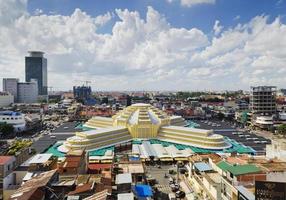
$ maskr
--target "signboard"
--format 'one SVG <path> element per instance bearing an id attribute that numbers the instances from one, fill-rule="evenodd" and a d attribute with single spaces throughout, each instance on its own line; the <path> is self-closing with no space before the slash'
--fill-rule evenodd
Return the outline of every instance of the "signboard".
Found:
<path id="1" fill-rule="evenodd" d="M 255 184 L 255 200 L 286 200 L 286 183 L 278 182 L 260 181 L 256 181 Z"/>

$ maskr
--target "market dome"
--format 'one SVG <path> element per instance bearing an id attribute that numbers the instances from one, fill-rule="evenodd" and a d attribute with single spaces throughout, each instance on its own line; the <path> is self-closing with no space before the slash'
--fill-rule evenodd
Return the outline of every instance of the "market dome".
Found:
<path id="1" fill-rule="evenodd" d="M 120 126 L 127 127 L 133 138 L 145 138 L 156 137 L 159 129 L 162 126 L 169 125 L 170 121 L 170 117 L 165 113 L 157 108 L 149 104 L 137 103 L 139 104 L 134 104 L 125 108 L 114 116 L 113 117 L 113 125 L 116 126 Z"/>

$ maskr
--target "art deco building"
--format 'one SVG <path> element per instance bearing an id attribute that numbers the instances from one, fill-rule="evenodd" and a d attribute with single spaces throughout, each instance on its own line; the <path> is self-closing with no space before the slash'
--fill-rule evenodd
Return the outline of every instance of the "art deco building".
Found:
<path id="1" fill-rule="evenodd" d="M 71 149 L 73 150 L 78 149 L 84 149 L 88 150 L 116 144 L 134 139 L 147 139 L 156 138 L 161 140 L 203 148 L 210 149 L 222 149 L 230 147 L 231 145 L 227 143 L 221 135 L 214 134 L 212 130 L 207 130 L 185 127 L 185 121 L 182 117 L 176 116 L 169 116 L 165 113 L 157 108 L 154 107 L 149 104 L 144 104 L 140 103 L 129 106 L 119 112 L 111 118 L 99 117 L 94 117 L 84 124 L 85 127 L 96 129 L 83 132 L 77 132 L 75 136 L 68 138 L 63 145 L 59 147 L 59 151 L 66 152 Z"/>

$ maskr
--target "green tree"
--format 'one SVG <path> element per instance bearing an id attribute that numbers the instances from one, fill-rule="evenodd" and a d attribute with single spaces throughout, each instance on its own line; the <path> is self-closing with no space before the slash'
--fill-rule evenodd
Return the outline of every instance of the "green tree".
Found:
<path id="1" fill-rule="evenodd" d="M 13 133 L 14 131 L 14 127 L 12 125 L 4 123 L 5 124 L 0 124 L 0 131 L 3 135 L 7 135 Z"/>
<path id="2" fill-rule="evenodd" d="M 286 124 L 283 124 L 279 125 L 277 129 L 279 134 L 284 135 L 282 136 L 286 136 Z"/>

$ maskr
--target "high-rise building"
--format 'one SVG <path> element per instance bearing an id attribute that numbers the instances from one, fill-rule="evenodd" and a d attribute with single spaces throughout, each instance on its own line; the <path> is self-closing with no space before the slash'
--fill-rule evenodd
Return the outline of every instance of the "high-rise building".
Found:
<path id="1" fill-rule="evenodd" d="M 19 81 L 19 79 L 15 78 L 4 78 L 3 81 L 3 91 L 6 92 L 7 92 L 14 96 L 14 103 L 15 101 L 16 103 L 18 94 L 17 89 L 17 85 Z"/>
<path id="2" fill-rule="evenodd" d="M 21 103 L 36 103 L 38 99 L 38 83 L 36 79 L 31 79 L 31 82 L 19 82 L 18 85 L 18 102 Z"/>
<path id="3" fill-rule="evenodd" d="M 73 88 L 74 98 L 78 99 L 82 99 L 85 100 L 90 98 L 91 96 L 91 87 L 89 86 L 74 86 Z"/>
<path id="4" fill-rule="evenodd" d="M 257 87 L 251 87 L 250 102 L 250 107 L 253 114 L 264 115 L 271 115 L 275 113 L 276 111 L 276 87 L 274 86 L 259 86 Z"/>
<path id="5" fill-rule="evenodd" d="M 26 82 L 31 82 L 31 79 L 37 79 L 38 85 L 38 95 L 47 95 L 47 59 L 43 57 L 44 52 L 36 51 L 30 51 L 28 56 L 25 57 L 25 68 Z"/>

